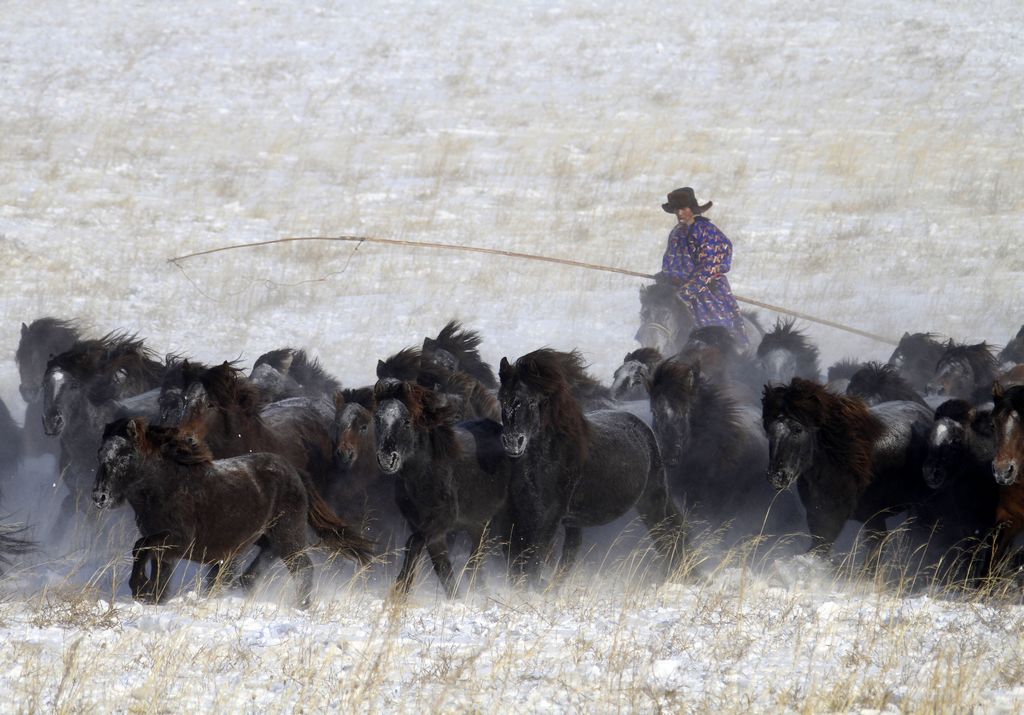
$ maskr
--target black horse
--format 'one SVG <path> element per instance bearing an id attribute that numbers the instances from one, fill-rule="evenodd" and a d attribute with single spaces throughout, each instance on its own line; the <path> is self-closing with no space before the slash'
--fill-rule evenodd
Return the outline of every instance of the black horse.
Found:
<path id="1" fill-rule="evenodd" d="M 453 320 L 448 322 L 434 338 L 425 338 L 422 345 L 421 356 L 426 361 L 439 364 L 450 372 L 463 372 L 474 378 L 487 390 L 496 390 L 498 386 L 497 380 L 491 367 L 481 359 L 478 348 L 482 340 L 476 331 L 465 329 L 460 322 Z"/>
<path id="2" fill-rule="evenodd" d="M 654 370 L 663 360 L 661 353 L 655 348 L 640 348 L 625 355 L 623 362 L 614 372 L 611 393 L 616 400 L 623 401 L 633 401 L 647 398 L 647 383 L 650 379 Z"/>
<path id="3" fill-rule="evenodd" d="M 820 380 L 819 350 L 801 330 L 795 327 L 795 319 L 783 320 L 779 319 L 772 330 L 764 335 L 755 353 L 761 364 L 765 381 L 771 384 L 787 384 L 795 377 L 816 381 Z"/>
<path id="4" fill-rule="evenodd" d="M 332 398 L 335 393 L 342 389 L 342 384 L 325 370 L 318 359 L 309 357 L 304 349 L 282 348 L 262 354 L 255 362 L 249 376 L 250 381 L 261 391 L 266 402 L 272 402 L 295 397 L 321 397 Z"/>
<path id="5" fill-rule="evenodd" d="M 789 385 L 765 387 L 761 417 L 769 440 L 768 480 L 777 490 L 795 485 L 807 512 L 807 526 L 812 538 L 811 549 L 827 553 L 847 520 L 862 521 L 872 555 L 876 555 L 887 530 L 886 520 L 920 502 L 927 492 L 921 470 L 927 454 L 927 438 L 932 422 L 932 412 L 914 402 L 886 402 L 871 408 L 858 399 L 830 394 L 822 385 L 795 377 Z"/>
<path id="6" fill-rule="evenodd" d="M 79 326 L 75 322 L 49 317 L 34 320 L 30 325 L 21 324 L 21 334 L 15 357 L 20 377 L 19 392 L 27 405 L 25 413 L 23 439 L 25 456 L 52 454 L 55 458 L 59 456 L 59 443 L 45 435 L 42 424 L 43 379 L 49 360 L 71 348 L 81 337 Z"/>
<path id="7" fill-rule="evenodd" d="M 1017 365 L 1024 364 L 1024 326 L 1023 324 L 1016 334 L 1004 347 L 1000 352 L 998 356 L 998 360 L 1005 369 Z"/>
<path id="8" fill-rule="evenodd" d="M 517 461 L 509 488 L 510 510 L 513 522 L 512 557 L 519 571 L 536 581 L 541 563 L 547 558 L 560 525 L 564 528 L 564 543 L 559 572 L 563 572 L 573 565 L 582 539 L 582 528 L 607 524 L 635 507 L 660 554 L 673 569 L 681 556 L 685 536 L 683 519 L 668 493 L 664 468 L 655 435 L 643 421 L 628 412 L 607 410 L 585 414 L 572 393 L 572 385 L 585 374 L 580 354 L 541 349 L 520 357 L 513 365 L 503 357 L 499 370 L 503 430 L 502 440 L 506 454 Z"/>
<path id="9" fill-rule="evenodd" d="M 676 285 L 664 274 L 658 273 L 653 284 L 641 287 L 639 291 L 641 307 L 640 316 L 641 324 L 634 338 L 644 347 L 656 349 L 661 355 L 675 355 L 685 344 L 691 331 L 697 326 L 691 309 L 678 295 Z"/>
<path id="10" fill-rule="evenodd" d="M 944 402 L 935 410 L 934 423 L 929 436 L 929 450 L 923 469 L 924 480 L 931 491 L 912 511 L 922 528 L 929 532 L 929 548 L 942 570 L 938 575 L 947 582 L 977 577 L 987 572 L 988 553 L 996 521 L 996 512 L 999 501 L 999 488 L 992 477 L 991 463 L 995 455 L 995 438 L 990 411 L 976 409 L 966 401 L 955 399 Z"/>
<path id="11" fill-rule="evenodd" d="M 759 533 L 772 506 L 766 533 L 777 535 L 799 527 L 795 520 L 800 508 L 785 494 L 773 505 L 774 492 L 764 479 L 763 471 L 768 459 L 768 442 L 753 410 L 741 406 L 720 387 L 704 378 L 699 367 L 673 359 L 659 364 L 650 381 L 650 398 L 654 427 L 666 467 L 670 490 L 677 501 L 687 505 L 687 510 L 700 520 L 713 525 L 733 520 L 730 540 Z"/>
<path id="12" fill-rule="evenodd" d="M 874 405 L 888 401 L 908 401 L 927 406 L 925 401 L 899 372 L 891 365 L 871 361 L 866 363 L 851 376 L 845 394 L 862 400 L 869 405 Z"/>
<path id="13" fill-rule="evenodd" d="M 76 509 L 84 509 L 95 475 L 97 464 L 96 455 L 105 425 L 126 410 L 126 400 L 159 387 L 165 367 L 145 345 L 143 341 L 132 335 L 112 333 L 99 339 L 78 341 L 69 349 L 49 360 L 45 371 L 43 397 L 43 428 L 48 435 L 61 438 L 61 475 L 70 492 L 62 507 L 62 524 L 66 524 Z M 147 402 L 140 410 L 147 413 L 150 406 Z"/>
<path id="14" fill-rule="evenodd" d="M 834 394 L 845 395 L 851 379 L 864 365 L 862 361 L 851 358 L 845 358 L 830 366 L 827 370 L 826 375 L 826 388 Z"/>
<path id="15" fill-rule="evenodd" d="M 399 593 L 409 593 L 424 548 L 429 553 L 435 571 L 449 598 L 457 595 L 458 583 L 448 553 L 448 538 L 460 532 L 468 533 L 474 547 L 466 570 L 469 580 L 482 561 L 489 541 L 488 531 L 504 537 L 507 532 L 505 505 L 511 464 L 502 451 L 500 425 L 488 419 L 452 425 L 452 407 L 431 391 L 413 383 L 385 378 L 376 384 L 374 419 L 377 461 L 382 472 L 396 479 L 395 499 L 411 531 L 406 544 L 404 561 L 395 585 Z"/>
<path id="16" fill-rule="evenodd" d="M 912 334 L 905 332 L 887 363 L 895 368 L 919 394 L 925 394 L 929 383 L 935 374 L 935 367 L 945 348 L 945 343 L 937 333 L 916 333 Z"/>
<path id="17" fill-rule="evenodd" d="M 946 343 L 942 353 L 936 363 L 934 374 L 927 388 L 928 393 L 944 397 L 968 400 L 973 404 L 980 405 L 991 401 L 991 390 L 997 376 L 999 364 L 991 346 L 984 342 L 973 344 L 958 344 L 951 340 Z"/>
<path id="18" fill-rule="evenodd" d="M 133 508 L 141 536 L 133 548 L 133 565 L 130 584 L 134 598 L 159 603 L 165 599 L 168 580 L 177 561 L 183 558 L 205 564 L 225 564 L 232 577 L 246 549 L 255 543 L 261 551 L 243 576 L 243 584 L 252 584 L 273 556 L 282 559 L 298 583 L 300 607 L 308 606 L 312 587 L 312 565 L 306 553 L 306 523 L 336 552 L 365 564 L 372 557 L 372 546 L 337 518 L 319 496 L 308 477 L 301 476 L 282 456 L 266 453 L 253 453 L 217 462 L 203 443 L 192 434 L 174 427 L 150 426 L 144 418 L 119 419 L 106 427 L 99 452 L 99 465 L 92 493 L 94 504 L 101 510 L 127 501 Z"/>

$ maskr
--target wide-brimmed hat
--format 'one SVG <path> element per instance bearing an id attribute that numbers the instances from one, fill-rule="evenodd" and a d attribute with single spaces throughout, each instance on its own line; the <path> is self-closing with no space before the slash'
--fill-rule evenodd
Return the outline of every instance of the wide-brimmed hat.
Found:
<path id="1" fill-rule="evenodd" d="M 668 201 L 662 205 L 663 210 L 669 213 L 676 213 L 679 209 L 688 208 L 696 215 L 702 214 L 712 206 L 713 202 L 710 201 L 702 205 L 698 204 L 693 189 L 689 187 L 685 187 L 676 189 L 667 194 Z"/>

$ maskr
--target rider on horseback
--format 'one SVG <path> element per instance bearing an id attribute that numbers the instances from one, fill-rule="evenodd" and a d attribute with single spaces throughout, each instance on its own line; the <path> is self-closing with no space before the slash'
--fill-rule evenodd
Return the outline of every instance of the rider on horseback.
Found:
<path id="1" fill-rule="evenodd" d="M 676 215 L 679 223 L 670 233 L 662 265 L 662 273 L 676 285 L 680 297 L 691 307 L 698 327 L 713 325 L 725 326 L 734 333 L 742 348 L 749 344 L 743 328 L 743 320 L 725 274 L 731 268 L 732 244 L 722 231 L 702 215 L 713 203 L 698 204 L 692 187 L 675 189 L 667 195 L 668 201 L 662 205 L 663 210 Z"/>

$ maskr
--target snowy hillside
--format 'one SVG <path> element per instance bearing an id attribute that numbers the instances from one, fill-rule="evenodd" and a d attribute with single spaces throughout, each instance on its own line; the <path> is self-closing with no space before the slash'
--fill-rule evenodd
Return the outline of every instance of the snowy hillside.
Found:
<path id="1" fill-rule="evenodd" d="M 459 318 L 484 336 L 483 355 L 493 364 L 542 346 L 580 349 L 602 380 L 634 346 L 640 281 L 628 277 L 489 256 L 330 242 L 296 243 L 230 251 L 171 264 L 172 257 L 222 246 L 298 236 L 357 235 L 491 247 L 655 272 L 674 219 L 659 208 L 668 190 L 689 184 L 736 247 L 731 282 L 737 294 L 897 338 L 905 329 L 1003 343 L 1024 323 L 1024 152 L 1024 13 L 1016 0 L 979 3 L 770 2 L 630 3 L 281 3 L 234 0 L 111 3 L 43 1 L 5 4 L 0 30 L 0 259 L 3 266 L 0 397 L 20 416 L 14 355 L 21 323 L 46 315 L 81 319 L 92 331 L 135 330 L 158 352 L 247 361 L 284 344 L 310 349 L 348 386 L 371 382 L 376 361 Z M 404 611 L 387 600 L 383 581 L 320 584 L 320 603 L 306 616 L 281 605 L 275 593 L 194 600 L 187 591 L 165 609 L 132 604 L 124 583 L 131 530 L 101 555 L 44 553 L 44 564 L 7 576 L 0 611 L 0 684 L 10 711 L 289 711 L 303 704 L 312 711 L 733 711 L 1018 711 L 1024 707 L 1024 673 L 1016 661 L 1024 612 L 1014 598 L 971 603 L 881 591 L 788 566 L 770 576 L 726 567 L 706 583 L 634 588 L 619 563 L 550 594 L 523 594 L 498 583 L 457 603 L 441 601 L 430 573 Z M 826 365 L 847 355 L 884 360 L 892 346 L 811 325 Z"/>

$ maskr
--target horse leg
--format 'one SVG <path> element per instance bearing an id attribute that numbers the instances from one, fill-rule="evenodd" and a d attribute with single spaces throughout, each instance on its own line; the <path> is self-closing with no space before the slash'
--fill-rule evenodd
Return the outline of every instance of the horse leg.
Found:
<path id="1" fill-rule="evenodd" d="M 830 510 L 818 505 L 813 505 L 807 509 L 806 518 L 811 541 L 806 553 L 820 556 L 826 559 L 847 518 L 845 514 L 841 514 L 836 510 Z"/>
<path id="2" fill-rule="evenodd" d="M 649 533 L 655 548 L 666 562 L 670 575 L 678 568 L 686 552 L 688 545 L 688 535 L 684 519 L 663 485 L 656 484 L 648 488 L 635 507 Z"/>
<path id="3" fill-rule="evenodd" d="M 454 598 L 457 594 L 458 587 L 448 553 L 447 540 L 443 535 L 426 542 L 426 547 L 435 571 L 445 590 L 448 599 Z"/>
<path id="4" fill-rule="evenodd" d="M 556 570 L 557 578 L 564 578 L 571 570 L 577 560 L 578 554 L 582 541 L 582 531 L 581 527 L 564 525 L 563 530 L 564 535 L 562 552 L 559 563 Z"/>
<path id="5" fill-rule="evenodd" d="M 883 511 L 875 514 L 865 521 L 863 527 L 866 554 L 865 569 L 868 575 L 872 576 L 877 572 L 881 559 L 885 539 L 889 532 L 886 523 L 888 513 Z"/>
<path id="6" fill-rule="evenodd" d="M 426 543 L 423 534 L 415 530 L 408 538 L 406 543 L 403 564 L 394 586 L 398 593 L 405 595 L 409 593 L 415 574 L 416 567 Z"/>
<path id="7" fill-rule="evenodd" d="M 262 535 L 255 543 L 259 550 L 254 559 L 239 579 L 239 585 L 243 588 L 247 590 L 251 589 L 254 584 L 265 571 L 274 557 L 274 553 L 271 547 L 270 541 L 266 535 Z"/>
<path id="8" fill-rule="evenodd" d="M 472 542 L 472 549 L 463 574 L 463 580 L 471 585 L 475 582 L 479 570 L 486 556 L 488 544 L 488 532 L 486 528 L 471 530 L 470 535 Z"/>
<path id="9" fill-rule="evenodd" d="M 129 582 L 133 597 L 144 602 L 159 603 L 163 597 L 169 577 L 177 560 L 177 554 L 167 552 L 174 548 L 167 543 L 172 537 L 171 532 L 158 532 L 160 533 L 144 536 L 137 540 L 133 548 L 133 567 Z"/>

